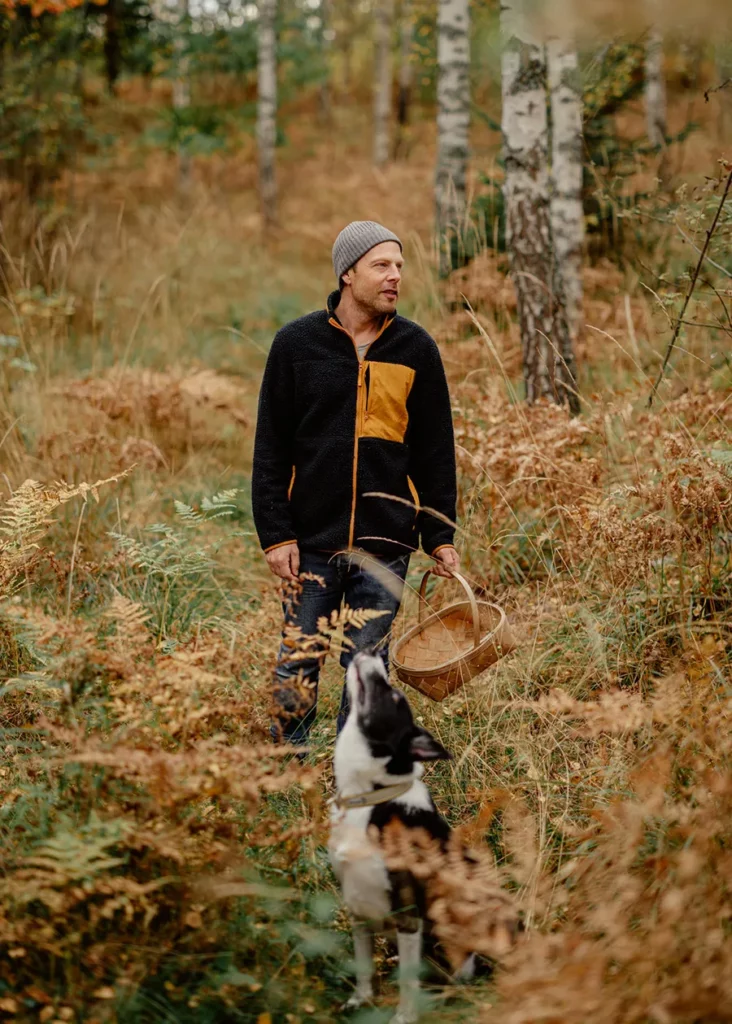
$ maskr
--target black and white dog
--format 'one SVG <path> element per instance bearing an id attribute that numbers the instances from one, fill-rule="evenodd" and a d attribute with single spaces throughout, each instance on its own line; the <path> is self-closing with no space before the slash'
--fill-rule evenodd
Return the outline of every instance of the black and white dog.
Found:
<path id="1" fill-rule="evenodd" d="M 353 918 L 357 986 L 347 1005 L 354 1009 L 372 998 L 373 957 L 372 952 L 372 929 L 386 922 L 396 926 L 399 961 L 399 1007 L 392 1024 L 408 1024 L 418 1019 L 419 975 L 422 953 L 422 936 L 426 911 L 423 885 L 407 871 L 389 872 L 377 843 L 370 838 L 371 826 L 381 831 L 396 819 L 408 828 L 421 828 L 434 838 L 446 843 L 451 832 L 448 823 L 441 817 L 422 778 L 422 762 L 450 758 L 448 751 L 426 730 L 416 725 L 406 696 L 390 685 L 381 659 L 362 652 L 355 657 L 346 675 L 351 711 L 336 743 L 334 766 L 337 794 L 333 802 L 329 848 L 331 862 L 341 885 L 345 903 Z M 461 978 L 471 977 L 473 957 L 469 957 L 459 973 Z"/>

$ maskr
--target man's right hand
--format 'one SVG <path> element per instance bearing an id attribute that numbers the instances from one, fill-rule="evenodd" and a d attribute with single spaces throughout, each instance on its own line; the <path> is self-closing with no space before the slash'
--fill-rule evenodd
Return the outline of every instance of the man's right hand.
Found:
<path id="1" fill-rule="evenodd" d="M 295 541 L 278 547 L 266 553 L 265 557 L 268 565 L 273 574 L 287 581 L 297 582 L 300 565 L 300 558 L 299 547 Z"/>

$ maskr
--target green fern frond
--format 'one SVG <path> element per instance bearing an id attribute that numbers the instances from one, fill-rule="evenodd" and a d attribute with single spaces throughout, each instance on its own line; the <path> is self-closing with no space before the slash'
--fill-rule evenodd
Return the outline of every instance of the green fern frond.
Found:
<path id="1" fill-rule="evenodd" d="M 176 499 L 174 503 L 176 514 L 186 525 L 193 526 L 197 526 L 205 521 L 205 517 L 199 512 L 192 507 Z"/>
<path id="2" fill-rule="evenodd" d="M 110 855 L 110 851 L 122 841 L 130 826 L 127 822 L 104 822 L 93 816 L 87 826 L 79 830 L 61 829 L 55 835 L 38 845 L 33 852 L 21 862 L 22 869 L 32 871 L 37 878 L 39 874 L 52 876 L 55 884 L 66 884 L 91 878 L 126 863 L 124 858 Z"/>

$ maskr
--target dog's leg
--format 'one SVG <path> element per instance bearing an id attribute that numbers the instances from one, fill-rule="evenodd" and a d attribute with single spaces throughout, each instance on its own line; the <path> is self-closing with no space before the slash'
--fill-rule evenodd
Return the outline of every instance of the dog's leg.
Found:
<path id="1" fill-rule="evenodd" d="M 373 944 L 371 931 L 366 925 L 359 923 L 354 923 L 353 928 L 355 965 L 357 982 L 355 991 L 346 1004 L 347 1008 L 358 1008 L 373 998 L 373 988 L 372 984 L 373 972 Z"/>
<path id="2" fill-rule="evenodd" d="M 419 1001 L 420 981 L 419 976 L 421 964 L 422 946 L 422 922 L 418 921 L 415 932 L 406 932 L 398 931 L 397 936 L 399 963 L 399 979 L 400 999 L 397 1013 L 393 1019 L 392 1024 L 413 1024 L 418 1020 L 419 1012 Z"/>

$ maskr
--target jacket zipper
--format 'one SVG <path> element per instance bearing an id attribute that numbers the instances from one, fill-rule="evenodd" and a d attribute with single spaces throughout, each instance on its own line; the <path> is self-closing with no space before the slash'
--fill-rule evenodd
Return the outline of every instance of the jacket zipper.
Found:
<path id="1" fill-rule="evenodd" d="M 364 382 L 368 361 L 368 349 L 363 360 L 359 359 L 355 340 L 352 336 L 335 317 L 331 315 L 328 320 L 331 325 L 344 333 L 351 341 L 353 345 L 353 352 L 359 363 L 357 383 L 356 413 L 352 481 L 352 503 L 349 527 L 348 548 L 352 548 L 354 542 L 357 495 L 357 486 L 359 443 L 359 436 L 363 429 L 365 413 L 365 391 Z M 370 345 L 369 349 L 379 339 L 386 329 L 393 321 L 394 317 L 385 320 L 381 329 Z"/>
<path id="2" fill-rule="evenodd" d="M 355 521 L 357 498 L 357 486 L 359 443 L 359 438 L 363 428 L 364 420 L 365 392 L 364 382 L 366 369 L 366 359 L 359 363 L 357 386 L 356 416 L 352 480 L 352 503 L 350 520 L 348 545 L 349 549 L 353 547 L 355 530 Z"/>

